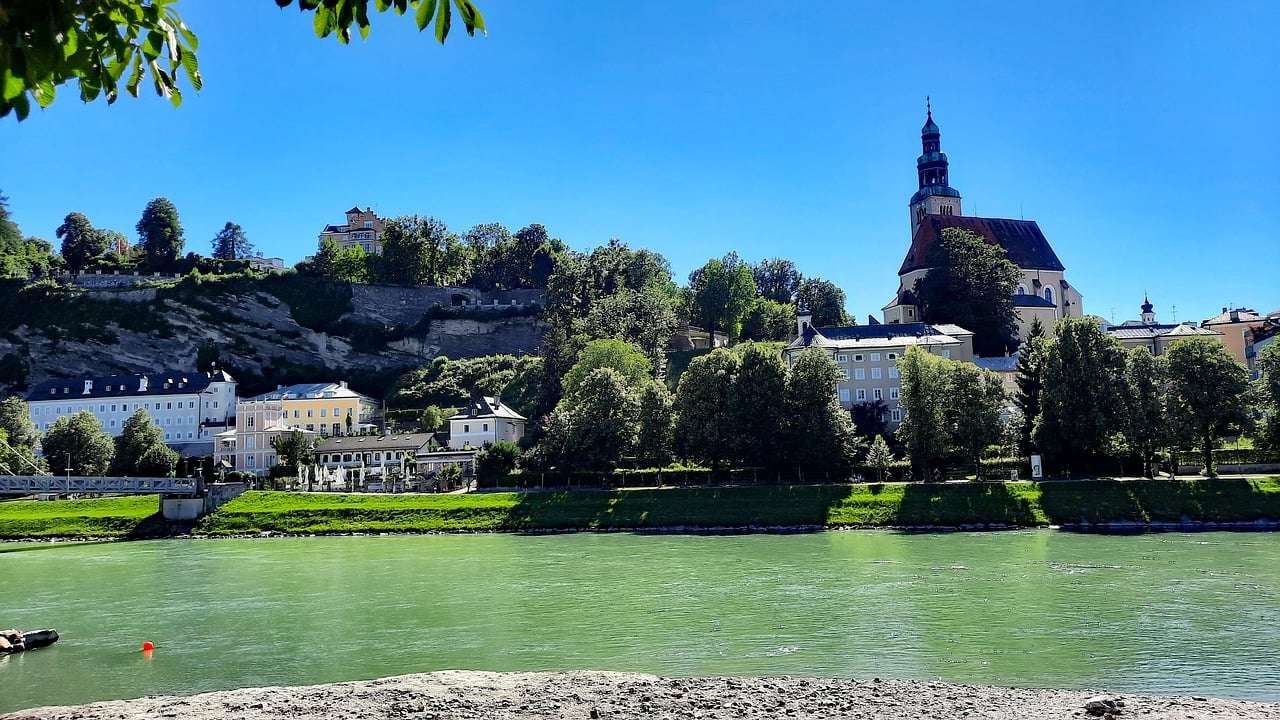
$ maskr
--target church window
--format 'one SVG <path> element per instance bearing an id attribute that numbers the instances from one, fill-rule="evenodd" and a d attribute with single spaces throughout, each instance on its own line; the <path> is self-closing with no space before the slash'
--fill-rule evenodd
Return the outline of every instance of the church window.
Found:
<path id="1" fill-rule="evenodd" d="M 1021 285 L 1020 284 L 1017 288 L 1017 294 L 1020 295 L 1024 295 L 1026 294 L 1026 290 L 1025 286 Z"/>
<path id="2" fill-rule="evenodd" d="M 1046 287 L 1044 293 L 1044 299 L 1052 303 L 1054 299 L 1052 288 Z"/>

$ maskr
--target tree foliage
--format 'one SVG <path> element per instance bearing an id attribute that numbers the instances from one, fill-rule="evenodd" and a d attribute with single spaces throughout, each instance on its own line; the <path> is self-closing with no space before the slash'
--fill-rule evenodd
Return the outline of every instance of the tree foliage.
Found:
<path id="1" fill-rule="evenodd" d="M 634 452 L 639 430 L 639 402 L 635 391 L 621 374 L 611 367 L 597 367 L 586 375 L 576 392 L 563 398 L 551 415 L 541 449 L 545 456 L 544 464 L 572 470 L 610 470 L 616 468 L 623 458 Z"/>
<path id="2" fill-rule="evenodd" d="M 716 467 L 726 466 L 733 460 L 739 440 L 731 406 L 732 393 L 741 363 L 740 355 L 725 348 L 719 348 L 705 355 L 693 359 L 678 381 L 674 404 L 676 417 L 675 444 L 677 454 Z"/>
<path id="3" fill-rule="evenodd" d="M 904 445 L 911 462 L 913 476 L 918 480 L 931 480 L 943 469 L 949 452 L 947 423 L 948 393 L 948 377 L 946 361 L 916 346 L 909 348 L 899 362 L 901 379 L 900 402 L 904 415 L 895 437 Z"/>
<path id="4" fill-rule="evenodd" d="M 1027 338 L 1020 347 L 1016 369 L 1015 382 L 1018 388 L 1013 398 L 1024 419 L 1020 424 L 1020 434 L 1019 447 L 1021 453 L 1029 453 L 1032 448 L 1031 442 L 1032 424 L 1040 413 L 1043 382 L 1044 350 L 1048 342 L 1043 325 L 1037 317 L 1030 325 Z"/>
<path id="5" fill-rule="evenodd" d="M 212 256 L 217 259 L 234 260 L 246 257 L 252 253 L 253 245 L 248 239 L 242 227 L 236 223 L 227 220 L 224 226 L 215 236 L 212 241 Z"/>
<path id="6" fill-rule="evenodd" d="M 477 452 L 475 456 L 475 472 L 479 480 L 495 480 L 509 475 L 515 471 L 522 453 L 519 447 L 515 443 L 505 440 L 500 440 L 486 446 Z"/>
<path id="7" fill-rule="evenodd" d="M 165 445 L 162 430 L 152 420 L 145 409 L 140 408 L 125 421 L 120 435 L 114 437 L 114 455 L 110 470 L 115 474 L 140 477 L 166 477 L 172 474 L 180 456 Z"/>
<path id="8" fill-rule="evenodd" d="M 756 295 L 756 288 L 750 267 L 733 252 L 720 259 L 712 259 L 691 274 L 689 280 L 691 295 L 690 309 L 691 321 L 707 330 L 713 338 L 715 332 L 723 330 L 732 336 L 740 333 L 742 320 Z"/>
<path id="9" fill-rule="evenodd" d="M 294 473 L 300 467 L 310 464 L 313 460 L 314 440 L 298 430 L 286 433 L 281 433 L 272 439 L 271 446 L 276 452 L 279 465 L 284 466 Z"/>
<path id="10" fill-rule="evenodd" d="M 848 325 L 855 321 L 847 315 L 845 308 L 846 298 L 844 292 L 832 282 L 816 278 L 807 278 L 802 281 L 796 290 L 796 306 L 807 310 L 812 316 L 812 325 L 816 327 Z"/>
<path id="11" fill-rule="evenodd" d="M 438 42 L 444 44 L 452 28 L 454 7 L 469 36 L 478 30 L 483 34 L 486 30 L 485 21 L 475 3 L 469 0 L 373 0 L 373 9 L 381 12 L 391 9 L 398 15 L 411 13 L 419 32 L 431 26 Z M 297 0 L 297 6 L 304 12 L 314 12 L 313 24 L 316 35 L 323 38 L 332 34 L 343 44 L 350 42 L 353 25 L 362 38 L 367 38 L 371 28 L 369 9 L 371 0 Z M 294 0 L 274 0 L 282 8 L 294 4 Z"/>
<path id="12" fill-rule="evenodd" d="M 560 255 L 567 252 L 567 247 L 558 239 L 552 238 L 542 224 L 529 225 L 513 234 L 503 225 L 495 223 L 474 226 L 462 238 L 469 252 L 471 273 L 469 284 L 484 290 L 546 287 Z"/>
<path id="13" fill-rule="evenodd" d="M 1250 388 L 1247 370 L 1236 362 L 1220 342 L 1206 338 L 1184 338 L 1174 342 L 1164 355 L 1169 381 L 1169 414 L 1186 438 L 1198 443 L 1202 454 L 1205 475 L 1216 476 L 1212 451 L 1223 434 L 1244 429 L 1247 425 L 1246 396 Z"/>
<path id="14" fill-rule="evenodd" d="M 611 338 L 633 344 L 647 357 L 655 373 L 661 372 L 665 365 L 665 351 L 679 324 L 670 296 L 660 288 L 651 285 L 637 291 L 625 287 L 614 294 L 601 299 L 592 306 L 583 325 L 587 335 L 596 338 Z"/>
<path id="15" fill-rule="evenodd" d="M 741 337 L 745 340 L 764 341 L 776 341 L 789 339 L 796 333 L 796 311 L 794 305 L 781 303 L 762 297 L 754 299 L 742 321 Z"/>
<path id="16" fill-rule="evenodd" d="M 1096 469 L 1110 457 L 1114 437 L 1120 432 L 1123 407 L 1119 381 L 1123 376 L 1125 364 L 1124 351 L 1117 341 L 1090 319 L 1068 318 L 1059 321 L 1055 328 L 1055 338 L 1046 345 L 1043 357 L 1043 388 L 1041 392 L 1041 412 L 1034 421 L 1032 441 L 1043 453 L 1049 466 L 1065 472 Z"/>
<path id="17" fill-rule="evenodd" d="M 778 351 L 772 346 L 751 343 L 735 348 L 740 360 L 730 389 L 731 393 L 726 409 L 734 436 L 734 463 L 751 467 L 769 467 L 779 465 L 779 459 L 788 451 L 782 431 L 788 420 L 788 409 L 782 401 L 787 395 L 787 371 Z"/>
<path id="18" fill-rule="evenodd" d="M 1143 477 L 1154 477 L 1154 456 L 1167 445 L 1171 436 L 1168 426 L 1165 407 L 1167 378 L 1166 358 L 1153 356 L 1146 348 L 1130 348 L 1125 354 L 1123 406 L 1121 428 L 1130 450 L 1140 458 Z"/>
<path id="19" fill-rule="evenodd" d="M 58 266 L 60 259 L 55 256 L 51 244 L 46 241 L 33 237 L 24 237 L 18 225 L 12 218 L 8 204 L 8 198 L 0 191 L 0 278 L 27 278 L 33 275 L 47 275 Z"/>
<path id="20" fill-rule="evenodd" d="M 95 228 L 86 216 L 78 212 L 72 212 L 65 216 L 63 223 L 56 230 L 56 236 L 62 240 L 61 253 L 69 271 L 77 274 L 92 260 L 102 255 L 107 250 L 107 238 Z"/>
<path id="21" fill-rule="evenodd" d="M 646 384 L 640 391 L 636 455 L 639 462 L 645 467 L 662 467 L 670 463 L 673 455 L 674 427 L 673 396 L 664 383 L 654 381 Z"/>
<path id="22" fill-rule="evenodd" d="M 1002 433 L 1000 415 L 1007 399 L 1003 385 L 997 375 L 969 363 L 944 360 L 948 373 L 948 400 L 946 404 L 945 413 L 951 447 L 960 453 L 972 464 L 975 474 L 980 473 L 981 467 L 980 462 L 984 449 L 1000 441 Z"/>
<path id="23" fill-rule="evenodd" d="M 844 477 L 860 449 L 860 443 L 854 432 L 850 415 L 840 404 L 835 392 L 836 385 L 840 377 L 840 369 L 827 353 L 817 348 L 811 348 L 798 355 L 787 375 L 783 402 L 786 420 L 784 435 L 791 465 L 806 473 L 832 475 Z"/>
<path id="24" fill-rule="evenodd" d="M 443 286 L 459 284 L 469 276 L 469 259 L 466 247 L 456 235 L 449 231 L 444 223 L 434 218 L 411 215 L 388 220 L 383 231 L 382 277 L 384 281 L 398 284 Z"/>
<path id="25" fill-rule="evenodd" d="M 638 392 L 653 376 L 653 368 L 647 356 L 637 347 L 627 342 L 611 339 L 602 339 L 589 342 L 579 355 L 578 360 L 566 374 L 563 379 L 563 393 L 565 397 L 571 397 L 581 390 L 587 377 L 596 370 L 602 368 L 609 368 L 615 371 L 623 383 L 632 390 Z"/>
<path id="26" fill-rule="evenodd" d="M 1272 343 L 1257 355 L 1255 364 L 1259 374 L 1259 398 L 1263 407 L 1263 417 L 1260 427 L 1260 440 L 1272 450 L 1280 450 L 1280 344 Z"/>
<path id="27" fill-rule="evenodd" d="M 459 407 L 467 404 L 474 395 L 500 396 L 523 414 L 529 415 L 516 401 L 520 394 L 511 389 L 519 377 L 527 368 L 541 365 L 541 359 L 529 356 L 492 355 L 452 360 L 445 356 L 438 356 L 426 364 L 405 373 L 396 380 L 387 399 L 390 408 L 424 408 L 430 405 L 445 407 Z"/>
<path id="28" fill-rule="evenodd" d="M 888 444 L 882 435 L 876 435 L 871 443 L 864 460 L 865 464 L 877 472 L 877 478 L 878 482 L 884 482 L 886 470 L 891 466 L 895 459 Z"/>
<path id="29" fill-rule="evenodd" d="M 1017 345 L 1017 319 L 1013 304 L 1013 295 L 1022 271 L 1007 258 L 1003 248 L 987 242 L 979 235 L 959 228 L 945 228 L 940 243 L 932 245 L 927 261 L 931 271 L 916 283 L 915 291 L 923 321 L 932 324 L 951 323 L 974 332 L 974 348 L 979 355 L 990 356 L 1003 354 Z"/>
<path id="30" fill-rule="evenodd" d="M 795 265 L 791 260 L 780 258 L 770 258 L 753 265 L 751 269 L 757 292 L 760 298 L 779 304 L 788 305 L 792 303 L 803 279 Z"/>
<path id="31" fill-rule="evenodd" d="M 0 474 L 6 473 L 15 474 L 39 474 L 41 467 L 41 461 L 34 452 L 40 441 L 39 431 L 30 419 L 27 405 L 20 397 L 12 396 L 0 401 L 0 439 L 4 440 L 0 444 Z"/>
<path id="32" fill-rule="evenodd" d="M 145 256 L 150 267 L 158 269 L 168 269 L 181 253 L 185 242 L 184 234 L 176 206 L 166 198 L 159 197 L 150 201 L 145 208 L 136 228 Z"/>
<path id="33" fill-rule="evenodd" d="M 41 442 L 42 450 L 52 474 L 63 474 L 70 470 L 71 475 L 84 476 L 101 476 L 106 474 L 113 458 L 114 448 L 111 436 L 104 431 L 100 423 L 92 413 L 82 411 L 74 415 L 59 417 L 48 430 Z"/>

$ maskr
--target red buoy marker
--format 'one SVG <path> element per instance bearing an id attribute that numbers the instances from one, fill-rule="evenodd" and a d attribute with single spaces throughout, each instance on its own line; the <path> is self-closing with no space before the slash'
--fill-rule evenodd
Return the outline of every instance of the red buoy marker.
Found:
<path id="1" fill-rule="evenodd" d="M 150 652 L 154 650 L 154 644 L 150 641 L 144 641 L 142 644 L 142 652 Z"/>

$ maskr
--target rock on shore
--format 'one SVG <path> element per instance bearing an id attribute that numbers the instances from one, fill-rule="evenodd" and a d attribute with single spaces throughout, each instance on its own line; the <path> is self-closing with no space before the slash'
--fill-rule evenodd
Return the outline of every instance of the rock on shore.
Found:
<path id="1" fill-rule="evenodd" d="M 670 718 L 823 718 L 1049 720 L 1102 717 L 1182 720 L 1202 718 L 1280 719 L 1280 704 L 1191 697 L 1131 695 L 1103 695 L 1086 691 L 1045 690 L 956 685 L 937 682 L 780 678 L 662 678 L 640 674 L 604 672 L 510 673 L 447 671 L 355 682 L 292 688 L 273 687 L 216 692 L 186 697 L 159 697 L 22 711 L 2 719 L 91 720 L 138 720 L 156 718 L 264 720 L 278 718 L 327 720 L 356 719 L 439 720 L 458 718 L 565 718 L 587 720 Z"/>

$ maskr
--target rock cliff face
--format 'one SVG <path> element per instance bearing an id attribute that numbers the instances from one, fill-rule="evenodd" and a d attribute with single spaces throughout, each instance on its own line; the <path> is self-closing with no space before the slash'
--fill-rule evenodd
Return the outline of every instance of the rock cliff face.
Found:
<path id="1" fill-rule="evenodd" d="M 535 293 L 494 299 L 469 290 L 454 292 L 447 288 L 378 288 L 338 286 L 335 294 L 316 297 L 310 286 L 298 287 L 283 280 L 272 283 L 240 283 L 230 286 L 72 290 L 68 288 L 37 294 L 13 295 L 0 309 L 9 318 L 0 318 L 0 395 L 22 391 L 25 385 L 56 377 L 148 371 L 166 367 L 195 368 L 199 361 L 215 359 L 241 381 L 241 395 L 272 388 L 279 383 L 347 379 L 355 388 L 379 397 L 396 375 L 441 354 L 454 358 L 493 354 L 530 354 L 538 352 L 545 326 L 536 315 L 542 297 Z M 293 305 L 311 304 L 303 311 Z"/>

